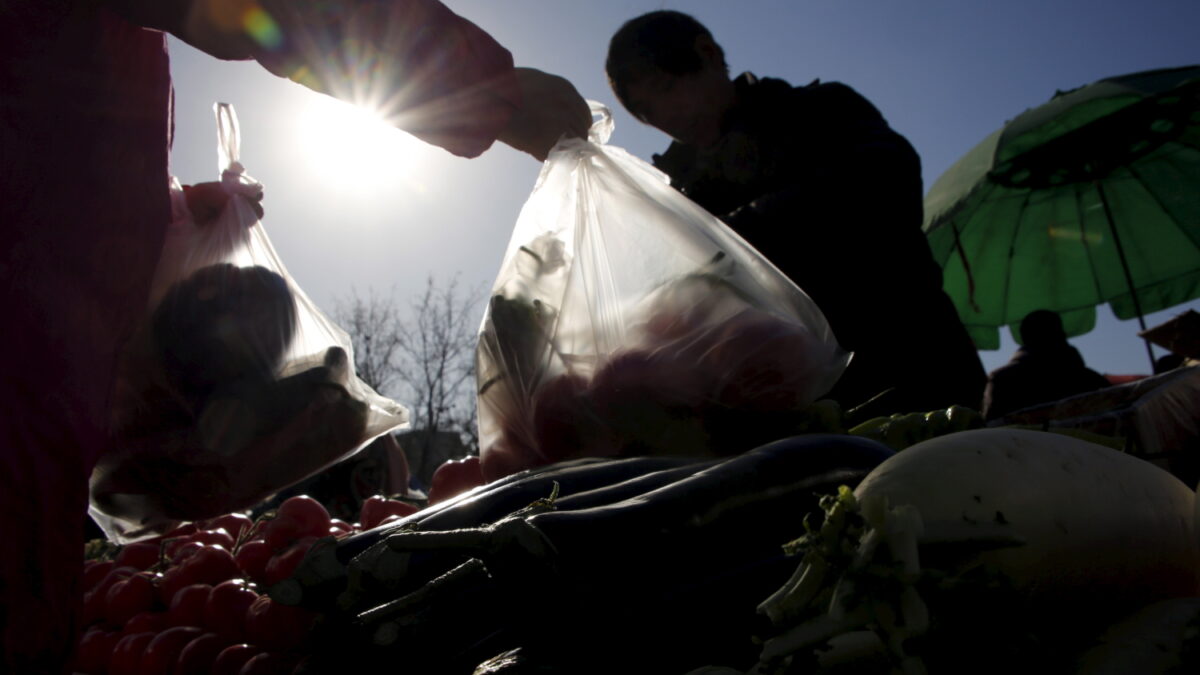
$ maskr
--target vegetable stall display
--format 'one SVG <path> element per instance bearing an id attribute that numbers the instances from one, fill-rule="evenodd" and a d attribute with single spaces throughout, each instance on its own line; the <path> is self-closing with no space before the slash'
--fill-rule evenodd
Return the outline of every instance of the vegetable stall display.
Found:
<path id="1" fill-rule="evenodd" d="M 1062 435 L 1019 429 L 982 429 L 950 434 L 914 445 L 881 464 L 856 487 L 825 499 L 825 522 L 792 545 L 802 560 L 793 577 L 759 606 L 774 626 L 751 673 L 805 672 L 847 660 L 874 663 L 879 672 L 1007 672 L 1036 665 L 1048 672 L 1075 672 L 1078 655 L 1108 626 L 1151 603 L 1200 595 L 1200 571 L 1195 492 L 1172 475 L 1148 462 L 1105 447 Z M 1182 631 L 1168 639 L 1180 643 Z"/>

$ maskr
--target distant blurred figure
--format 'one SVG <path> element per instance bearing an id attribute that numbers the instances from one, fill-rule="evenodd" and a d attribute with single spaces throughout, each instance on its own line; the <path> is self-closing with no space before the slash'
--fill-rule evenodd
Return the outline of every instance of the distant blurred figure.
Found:
<path id="1" fill-rule="evenodd" d="M 1067 342 L 1061 318 L 1057 313 L 1046 310 L 1035 310 L 1027 315 L 1020 324 L 1019 331 L 1023 344 L 1007 364 L 990 372 L 985 391 L 983 412 L 986 419 L 994 419 L 1023 408 L 1106 387 L 1110 384 L 1105 377 L 1086 366 L 1078 350 Z"/>

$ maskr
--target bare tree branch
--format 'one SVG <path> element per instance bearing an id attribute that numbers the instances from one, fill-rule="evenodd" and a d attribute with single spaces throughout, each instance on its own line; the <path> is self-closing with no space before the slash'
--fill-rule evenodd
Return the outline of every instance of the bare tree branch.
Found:
<path id="1" fill-rule="evenodd" d="M 420 453 L 422 464 L 431 458 L 439 431 L 457 433 L 469 452 L 478 453 L 478 432 L 476 422 L 475 369 L 475 350 L 480 317 L 478 305 L 483 289 L 461 290 L 457 276 L 441 285 L 430 275 L 422 292 L 411 300 L 406 314 L 398 303 L 394 292 L 381 296 L 372 291 L 364 297 L 355 291 L 339 303 L 335 316 L 340 325 L 351 335 L 358 375 L 381 394 L 396 398 L 411 408 L 414 435 L 425 447 L 413 449 Z"/>

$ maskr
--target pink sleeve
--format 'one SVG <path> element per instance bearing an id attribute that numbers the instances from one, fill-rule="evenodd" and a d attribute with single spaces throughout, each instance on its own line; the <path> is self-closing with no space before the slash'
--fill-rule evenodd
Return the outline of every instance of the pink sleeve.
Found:
<path id="1" fill-rule="evenodd" d="M 460 156 L 475 157 L 491 146 L 521 101 L 510 53 L 477 25 L 457 15 L 435 0 L 360 0 L 356 2 L 330 3 L 315 18 L 308 2 L 303 20 L 291 20 L 280 12 L 294 11 L 292 3 L 264 4 L 274 11 L 278 33 L 263 32 L 264 47 L 274 45 L 260 60 L 269 69 L 316 90 L 345 100 L 377 107 L 401 129 Z"/>

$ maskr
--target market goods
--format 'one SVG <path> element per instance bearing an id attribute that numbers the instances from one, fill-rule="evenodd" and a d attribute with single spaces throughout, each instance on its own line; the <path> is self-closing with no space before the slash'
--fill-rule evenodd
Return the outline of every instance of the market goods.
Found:
<path id="1" fill-rule="evenodd" d="M 1016 429 L 979 429 L 947 435 L 912 446 L 879 465 L 852 493 L 847 489 L 825 503 L 826 522 L 794 545 L 803 556 L 793 578 L 759 606 L 776 628 L 765 643 L 757 672 L 770 673 L 827 656 L 834 639 L 862 630 L 874 635 L 874 647 L 905 672 L 1004 672 L 1033 657 L 1055 672 L 1067 672 L 1071 659 L 1097 632 L 1126 613 L 1157 600 L 1194 596 L 1200 592 L 1200 550 L 1196 539 L 1195 492 L 1159 467 L 1108 448 L 1058 434 Z M 976 657 L 988 653 L 986 664 Z"/>
<path id="2" fill-rule="evenodd" d="M 483 476 L 478 455 L 455 460 L 449 460 L 440 465 L 435 471 L 432 477 L 428 498 L 428 503 L 432 505 L 438 503 L 474 488 L 484 484 Z M 416 509 L 407 513 L 397 511 L 396 515 L 408 515 Z"/>
<path id="3" fill-rule="evenodd" d="M 800 524 L 779 518 L 777 513 L 815 506 L 814 492 L 839 482 L 854 482 L 891 453 L 880 444 L 848 436 L 814 435 L 784 440 L 723 461 L 671 458 L 585 461 L 566 468 L 554 468 L 483 487 L 391 526 L 345 539 L 327 550 L 318 544 L 291 580 L 301 591 L 283 594 L 325 614 L 320 644 L 354 645 L 335 654 L 316 653 L 312 656 L 362 668 L 403 657 L 406 667 L 425 673 L 468 673 L 480 662 L 510 647 L 525 646 L 576 672 L 617 672 L 636 653 L 643 672 L 672 672 L 718 654 L 751 654 L 748 638 L 758 600 L 790 572 L 790 563 L 779 547 Z M 580 671 L 572 656 L 583 653 L 593 662 Z M 554 613 L 550 623 L 539 618 L 543 610 Z M 345 573 L 327 574 L 345 564 Z M 463 523 L 460 511 L 474 515 Z"/>
<path id="4" fill-rule="evenodd" d="M 194 675 L 226 672 L 241 675 L 246 662 L 263 653 L 271 656 L 260 660 L 252 672 L 289 674 L 291 665 L 301 660 L 298 651 L 316 615 L 301 608 L 275 607 L 254 579 L 274 576 L 276 581 L 287 577 L 290 570 L 316 538 L 309 536 L 296 539 L 275 535 L 282 548 L 272 551 L 265 538 L 271 524 L 282 517 L 287 526 L 275 532 L 296 532 L 328 520 L 323 506 L 305 496 L 296 496 L 255 520 L 241 513 L 224 514 L 198 525 L 203 528 L 229 524 L 239 533 L 231 551 L 216 543 L 208 543 L 215 533 L 229 537 L 223 527 L 199 530 L 195 524 L 182 527 L 153 540 L 115 547 L 88 547 L 113 559 L 88 561 L 85 566 L 85 626 L 74 662 L 75 672 L 90 675 Z M 224 652 L 237 645 L 245 645 L 222 659 Z M 145 554 L 150 548 L 159 553 L 151 559 Z M 115 565 L 114 559 L 138 565 Z"/>
<path id="5" fill-rule="evenodd" d="M 395 499 L 390 499 L 382 495 L 374 495 L 364 500 L 360 508 L 359 526 L 363 530 L 372 529 L 380 524 L 383 520 L 392 516 L 404 517 L 417 512 L 418 508 L 406 502 Z"/>

